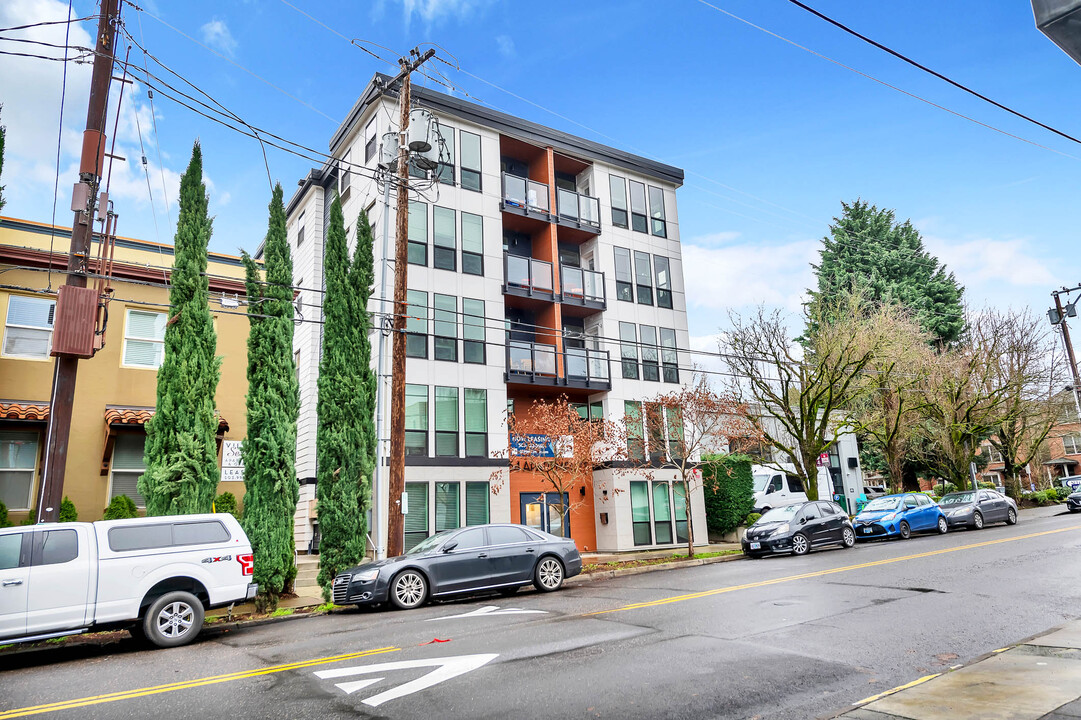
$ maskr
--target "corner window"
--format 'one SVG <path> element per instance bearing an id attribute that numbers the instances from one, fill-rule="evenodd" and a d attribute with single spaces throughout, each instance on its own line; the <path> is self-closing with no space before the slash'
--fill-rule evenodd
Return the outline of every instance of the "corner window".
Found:
<path id="1" fill-rule="evenodd" d="M 631 180 L 629 182 L 630 198 L 631 220 L 631 229 L 637 232 L 648 233 L 647 222 L 646 195 L 646 189 L 643 183 Z"/>
<path id="2" fill-rule="evenodd" d="M 676 346 L 675 329 L 659 328 L 660 338 L 663 381 L 667 383 L 679 383 L 678 360 Z"/>
<path id="3" fill-rule="evenodd" d="M 3 355 L 11 357 L 48 359 L 51 347 L 51 339 L 55 314 L 55 301 L 50 299 L 29 297 L 20 295 L 9 295 L 3 345 Z"/>
<path id="4" fill-rule="evenodd" d="M 465 448 L 465 457 L 487 457 L 487 417 L 486 390 L 466 388 L 464 392 Z"/>
<path id="5" fill-rule="evenodd" d="M 652 274 L 649 254 L 644 252 L 635 251 L 635 265 L 636 287 L 638 302 L 640 304 L 653 305 L 652 287 Z"/>
<path id="6" fill-rule="evenodd" d="M 144 457 L 145 433 L 123 433 L 116 436 L 114 444 L 111 465 L 110 500 L 120 495 L 125 495 L 134 501 L 137 507 L 141 508 L 145 507 L 145 501 L 142 495 L 138 492 L 137 483 L 139 478 L 145 471 Z"/>
<path id="7" fill-rule="evenodd" d="M 365 132 L 365 163 L 369 163 L 376 154 L 377 148 L 377 117 L 373 117 L 366 127 Z"/>
<path id="8" fill-rule="evenodd" d="M 610 185 L 612 216 L 612 224 L 617 227 L 628 228 L 628 219 L 626 186 L 624 178 L 613 175 L 609 175 Z"/>
<path id="9" fill-rule="evenodd" d="M 622 368 L 622 376 L 626 379 L 638 379 L 638 357 L 636 331 L 636 327 L 634 323 L 619 322 L 619 331 Z"/>
<path id="10" fill-rule="evenodd" d="M 407 314 L 405 331 L 406 335 L 406 357 L 427 358 L 428 352 L 427 334 L 428 330 L 428 300 L 427 293 L 423 291 L 409 290 L 407 294 Z"/>
<path id="11" fill-rule="evenodd" d="M 457 297 L 450 295 L 435 294 L 433 298 L 434 312 L 433 332 L 434 342 L 434 360 L 457 362 Z"/>
<path id="12" fill-rule="evenodd" d="M 481 173 L 481 147 L 480 136 L 472 133 L 461 131 L 461 188 L 480 192 L 482 188 Z"/>
<path id="13" fill-rule="evenodd" d="M 462 211 L 461 215 L 462 237 L 462 272 L 467 274 L 484 275 L 483 262 L 484 245 L 483 240 L 483 218 L 479 215 Z"/>
<path id="14" fill-rule="evenodd" d="M 462 298 L 463 361 L 467 363 L 484 364 L 486 359 L 484 301 L 475 299 Z"/>
<path id="15" fill-rule="evenodd" d="M 630 302 L 633 302 L 633 284 L 630 249 L 618 247 L 614 247 L 615 261 L 616 295 L 618 300 Z"/>
<path id="16" fill-rule="evenodd" d="M 654 267 L 656 279 L 657 295 L 657 306 L 663 308 L 672 309 L 673 305 L 671 279 L 670 264 L 669 258 L 654 255 Z"/>
<path id="17" fill-rule="evenodd" d="M 428 456 L 428 385 L 405 384 L 405 456 Z M 414 510 L 410 506 L 410 514 Z"/>
<path id="18" fill-rule="evenodd" d="M 427 204 L 417 201 L 410 201 L 408 208 L 408 263 L 427 266 L 428 230 Z"/>
<path id="19" fill-rule="evenodd" d="M 667 237 L 663 193 L 661 188 L 649 186 L 649 198 L 651 217 L 651 231 L 653 235 L 664 238 Z"/>
<path id="20" fill-rule="evenodd" d="M 459 424 L 458 415 L 458 388 L 435 386 L 435 455 L 445 457 L 455 457 L 459 456 L 458 437 Z"/>
<path id="21" fill-rule="evenodd" d="M 159 368 L 163 360 L 164 340 L 167 318 L 165 313 L 151 312 L 140 310 L 128 309 L 125 327 L 123 358 L 122 362 L 123 366 L 155 369 Z"/>
<path id="22" fill-rule="evenodd" d="M 29 510 L 33 503 L 32 493 L 37 470 L 40 436 L 39 432 L 13 431 L 0 431 L 0 499 L 9 510 Z"/>

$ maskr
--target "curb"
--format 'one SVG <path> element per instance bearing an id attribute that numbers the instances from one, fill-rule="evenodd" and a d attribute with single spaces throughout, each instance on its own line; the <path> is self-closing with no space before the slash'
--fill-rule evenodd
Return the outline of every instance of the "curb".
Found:
<path id="1" fill-rule="evenodd" d="M 658 571 L 694 567 L 745 559 L 742 553 L 715 557 L 677 561 L 627 568 L 621 568 L 580 574 L 564 581 L 564 585 L 575 585 L 624 576 L 629 576 Z"/>

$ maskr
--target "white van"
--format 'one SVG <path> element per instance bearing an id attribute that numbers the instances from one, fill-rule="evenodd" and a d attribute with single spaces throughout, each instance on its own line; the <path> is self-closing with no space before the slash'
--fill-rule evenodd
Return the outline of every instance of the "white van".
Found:
<path id="1" fill-rule="evenodd" d="M 32 641 L 97 630 L 126 628 L 160 647 L 173 647 L 191 642 L 203 627 L 204 610 L 254 598 L 257 588 L 253 582 L 253 550 L 239 522 L 229 513 L 139 518 L 89 523 L 51 523 L 0 529 L 0 643 Z"/>
<path id="2" fill-rule="evenodd" d="M 754 509 L 755 513 L 763 513 L 774 508 L 806 502 L 808 499 L 801 481 L 794 473 L 794 467 L 790 464 L 781 464 L 777 467 L 760 465 L 752 465 Z M 817 475 L 820 500 L 833 500 L 833 484 L 828 469 L 819 467 Z"/>

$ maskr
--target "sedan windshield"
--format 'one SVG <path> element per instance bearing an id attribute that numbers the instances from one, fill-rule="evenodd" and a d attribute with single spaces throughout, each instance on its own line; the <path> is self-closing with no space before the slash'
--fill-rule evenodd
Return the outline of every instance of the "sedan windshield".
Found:
<path id="1" fill-rule="evenodd" d="M 961 493 L 951 493 L 941 498 L 939 504 L 943 506 L 950 505 L 968 504 L 973 502 L 975 498 L 975 494 L 972 492 L 963 492 Z"/>
<path id="2" fill-rule="evenodd" d="M 799 505 L 789 505 L 770 510 L 761 517 L 756 524 L 762 524 L 776 522 L 784 522 L 789 520 L 794 516 L 801 506 Z"/>
<path id="3" fill-rule="evenodd" d="M 894 497 L 884 497 L 871 500 L 864 508 L 864 511 L 885 511 L 898 509 L 900 505 L 900 498 Z"/>
<path id="4" fill-rule="evenodd" d="M 448 538 L 446 537 L 453 531 L 443 531 L 425 539 L 406 552 L 407 555 L 417 555 L 429 552 Z"/>

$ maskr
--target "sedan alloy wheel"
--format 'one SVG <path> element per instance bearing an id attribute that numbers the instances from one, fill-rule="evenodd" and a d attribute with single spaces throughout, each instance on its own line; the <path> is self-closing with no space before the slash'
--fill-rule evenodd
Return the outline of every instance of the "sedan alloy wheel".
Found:
<path id="1" fill-rule="evenodd" d="M 802 533 L 798 533 L 792 537 L 792 544 L 793 554 L 798 555 L 806 555 L 810 549 L 809 541 Z"/>
<path id="2" fill-rule="evenodd" d="M 544 557 L 537 566 L 535 573 L 535 585 L 537 589 L 543 592 L 551 592 L 559 589 L 563 583 L 564 575 L 564 570 L 562 564 L 555 557 Z"/>
<path id="3" fill-rule="evenodd" d="M 1017 512 L 1011 507 L 1008 512 L 1007 520 L 1007 524 L 1012 525 L 1017 524 Z"/>
<path id="4" fill-rule="evenodd" d="M 846 548 L 854 547 L 856 540 L 855 534 L 852 528 L 845 527 L 842 536 L 843 546 Z"/>
<path id="5" fill-rule="evenodd" d="M 427 582 L 417 571 L 407 570 L 396 577 L 393 582 L 391 590 L 391 600 L 395 606 L 401 609 L 411 609 L 417 607 L 423 603 L 427 594 Z"/>

